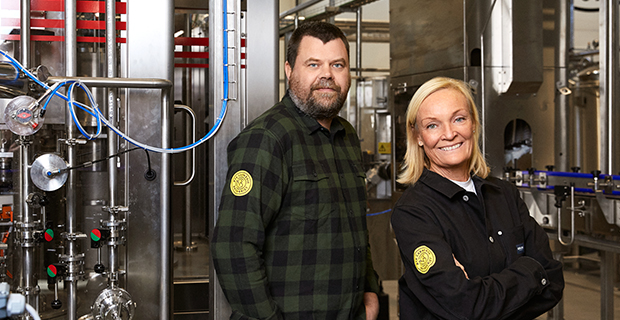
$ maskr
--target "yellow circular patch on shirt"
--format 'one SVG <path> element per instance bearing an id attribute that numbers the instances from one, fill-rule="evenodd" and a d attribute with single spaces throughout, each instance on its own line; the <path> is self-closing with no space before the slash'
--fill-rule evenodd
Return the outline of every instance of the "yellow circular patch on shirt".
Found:
<path id="1" fill-rule="evenodd" d="M 413 259 L 417 270 L 422 274 L 426 274 L 435 263 L 436 261 L 436 257 L 433 251 L 429 247 L 422 245 L 415 250 L 413 254 Z"/>
<path id="2" fill-rule="evenodd" d="M 236 196 L 243 196 L 247 194 L 251 191 L 253 185 L 253 181 L 252 176 L 248 172 L 244 170 L 240 170 L 234 174 L 231 180 L 230 185 L 231 192 Z"/>

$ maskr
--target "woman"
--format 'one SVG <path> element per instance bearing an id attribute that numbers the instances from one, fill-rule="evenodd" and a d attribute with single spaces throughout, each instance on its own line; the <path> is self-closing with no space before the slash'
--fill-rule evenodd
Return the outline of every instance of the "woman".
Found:
<path id="1" fill-rule="evenodd" d="M 561 298 L 564 285 L 561 263 L 553 259 L 546 233 L 531 217 L 517 190 L 512 184 L 488 176 L 489 170 L 478 145 L 481 125 L 469 87 L 465 82 L 440 76 L 429 81 L 420 87 L 411 100 L 407 113 L 407 150 L 404 160 L 404 169 L 399 178 L 399 182 L 409 186 L 395 205 L 392 222 L 406 272 L 399 282 L 401 319 L 532 319 L 554 307 Z"/>

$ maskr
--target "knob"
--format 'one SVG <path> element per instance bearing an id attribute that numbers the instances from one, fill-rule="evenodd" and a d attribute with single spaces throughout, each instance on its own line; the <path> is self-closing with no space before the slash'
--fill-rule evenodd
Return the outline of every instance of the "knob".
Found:
<path id="1" fill-rule="evenodd" d="M 100 274 L 104 273 L 105 269 L 105 266 L 103 264 L 99 263 L 98 263 L 94 265 L 94 270 L 95 272 Z"/>
<path id="2" fill-rule="evenodd" d="M 62 306 L 62 302 L 60 300 L 56 299 L 52 301 L 51 306 L 54 309 L 60 309 Z"/>

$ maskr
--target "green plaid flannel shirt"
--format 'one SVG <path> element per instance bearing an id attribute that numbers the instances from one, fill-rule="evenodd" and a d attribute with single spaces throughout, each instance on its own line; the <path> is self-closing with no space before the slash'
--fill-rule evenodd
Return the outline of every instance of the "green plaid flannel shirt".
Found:
<path id="1" fill-rule="evenodd" d="M 334 118 L 330 131 L 298 109 L 287 94 L 281 101 L 250 124 L 228 146 L 228 168 L 227 181 L 222 194 L 218 220 L 212 237 L 211 254 L 223 290 L 233 310 L 232 319 L 365 319 L 363 292 L 379 292 L 378 282 L 371 260 L 366 221 L 366 201 L 365 174 L 361 165 L 361 153 L 359 140 L 353 127 L 342 118 Z"/>

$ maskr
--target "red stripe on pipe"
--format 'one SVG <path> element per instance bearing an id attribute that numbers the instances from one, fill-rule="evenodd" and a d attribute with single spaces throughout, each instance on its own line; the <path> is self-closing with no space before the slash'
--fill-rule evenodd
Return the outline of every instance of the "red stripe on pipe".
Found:
<path id="1" fill-rule="evenodd" d="M 177 68 L 209 68 L 209 64 L 186 64 L 180 63 L 173 65 Z"/>
<path id="2" fill-rule="evenodd" d="M 31 11 L 51 11 L 64 12 L 64 0 L 31 0 Z M 105 13 L 105 2 L 101 1 L 76 1 L 76 8 L 77 12 Z M 1 0 L 0 4 L 3 10 L 20 10 L 20 5 L 19 1 L 11 0 Z M 116 2 L 116 14 L 126 14 L 126 2 Z"/>
<path id="3" fill-rule="evenodd" d="M 203 46 L 208 46 L 209 44 L 209 38 L 201 38 L 181 37 L 176 37 L 174 43 L 175 41 L 175 45 L 192 46 L 190 45 Z"/>
<path id="4" fill-rule="evenodd" d="M 175 52 L 174 55 L 175 58 L 201 58 L 208 59 L 209 57 L 209 53 L 207 52 Z"/>
<path id="5" fill-rule="evenodd" d="M 54 19 L 31 19 L 31 27 L 55 28 L 64 29 L 65 24 L 64 20 Z M 95 21 L 77 20 L 76 25 L 78 29 L 95 29 L 104 30 L 106 29 L 106 25 L 105 21 Z M 19 27 L 20 25 L 20 18 L 2 18 L 0 21 L 0 26 Z M 116 30 L 126 30 L 126 22 L 122 22 L 116 21 Z"/>
<path id="6" fill-rule="evenodd" d="M 35 35 L 31 35 L 31 41 L 43 41 L 60 42 L 64 42 L 64 36 L 53 36 Z M 77 42 L 101 43 L 105 43 L 105 37 L 77 37 Z M 20 41 L 20 35 L 0 35 L 0 40 L 9 40 Z M 116 43 L 126 43 L 126 38 L 117 38 Z"/>
<path id="7" fill-rule="evenodd" d="M 97 13 L 105 13 L 106 9 L 105 8 L 105 1 L 76 1 L 76 12 Z M 116 14 L 126 14 L 126 2 L 116 2 Z"/>

